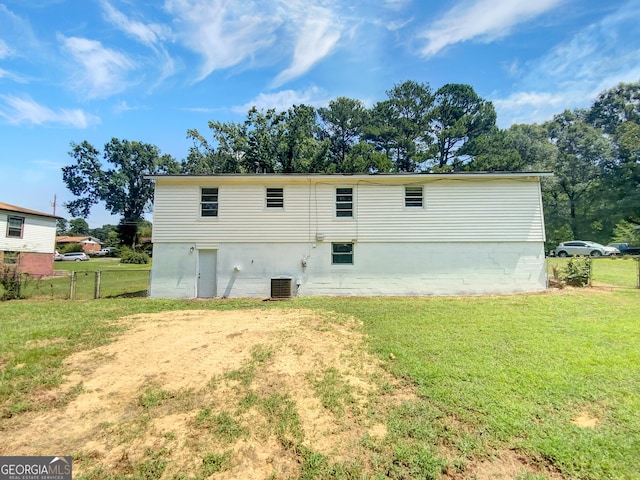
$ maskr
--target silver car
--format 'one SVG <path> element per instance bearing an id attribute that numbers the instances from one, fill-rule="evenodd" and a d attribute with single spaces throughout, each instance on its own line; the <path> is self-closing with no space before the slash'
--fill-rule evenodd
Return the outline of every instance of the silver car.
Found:
<path id="1" fill-rule="evenodd" d="M 554 251 L 555 255 L 559 257 L 565 257 L 577 255 L 597 257 L 604 256 L 619 255 L 620 251 L 616 248 L 602 245 L 595 242 L 585 241 L 567 241 L 559 244 Z"/>
<path id="2" fill-rule="evenodd" d="M 70 253 L 66 253 L 62 254 L 61 259 L 63 261 L 86 261 L 90 260 L 90 258 L 86 253 L 82 252 L 68 252 Z"/>

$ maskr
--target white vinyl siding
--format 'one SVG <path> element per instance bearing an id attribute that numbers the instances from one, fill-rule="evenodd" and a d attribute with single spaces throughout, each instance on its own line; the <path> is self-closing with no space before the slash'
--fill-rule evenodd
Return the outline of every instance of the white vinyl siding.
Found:
<path id="1" fill-rule="evenodd" d="M 400 178 L 361 180 L 356 185 L 352 178 L 335 177 L 307 178 L 280 176 L 279 181 L 286 182 L 287 209 L 275 209 L 268 215 L 264 215 L 266 184 L 274 179 L 254 177 L 217 177 L 221 207 L 217 222 L 208 222 L 195 213 L 200 200 L 200 183 L 208 178 L 156 178 L 153 232 L 153 242 L 177 242 L 187 240 L 197 242 L 316 242 L 316 238 L 322 238 L 324 242 L 343 242 L 353 240 L 360 242 L 497 242 L 545 241 L 539 180 L 535 177 L 474 179 L 465 178 L 425 180 L 423 191 L 423 208 L 406 208 L 405 203 L 405 187 L 417 179 L 409 177 L 404 185 Z M 337 188 L 349 188 L 352 192 L 352 203 L 357 206 L 357 216 L 346 222 L 335 216 Z M 346 180 L 355 185 L 343 186 L 338 182 Z"/>
<path id="2" fill-rule="evenodd" d="M 27 214 L 18 215 L 0 210 L 0 244 L 0 251 L 10 251 L 40 253 L 54 253 L 55 247 L 56 218 L 34 216 Z M 15 217 L 17 216 L 25 218 L 22 227 L 22 237 L 7 237 L 9 217 Z"/>

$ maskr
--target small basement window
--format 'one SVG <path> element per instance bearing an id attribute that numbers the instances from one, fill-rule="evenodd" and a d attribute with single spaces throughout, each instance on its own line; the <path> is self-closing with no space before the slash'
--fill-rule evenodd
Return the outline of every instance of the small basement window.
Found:
<path id="1" fill-rule="evenodd" d="M 14 216 L 9 216 L 8 219 L 6 236 L 14 238 L 23 238 L 23 230 L 25 219 L 24 217 Z"/>
<path id="2" fill-rule="evenodd" d="M 201 217 L 218 217 L 218 188 L 201 188 Z"/>
<path id="3" fill-rule="evenodd" d="M 284 208 L 284 199 L 283 188 L 266 188 L 266 208 Z"/>
<path id="4" fill-rule="evenodd" d="M 423 186 L 405 186 L 405 207 L 423 207 Z"/>
<path id="5" fill-rule="evenodd" d="M 353 188 L 336 188 L 336 217 L 353 217 Z"/>
<path id="6" fill-rule="evenodd" d="M 9 265 L 17 265 L 19 262 L 19 252 L 13 251 L 5 251 L 3 255 L 3 263 Z"/>
<path id="7" fill-rule="evenodd" d="M 353 264 L 354 260 L 353 243 L 332 243 L 332 264 Z"/>

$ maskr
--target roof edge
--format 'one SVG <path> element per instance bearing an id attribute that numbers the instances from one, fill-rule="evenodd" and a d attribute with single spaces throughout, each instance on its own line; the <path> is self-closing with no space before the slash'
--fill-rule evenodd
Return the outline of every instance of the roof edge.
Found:
<path id="1" fill-rule="evenodd" d="M 31 215 L 44 217 L 58 219 L 64 218 L 56 215 L 43 212 L 36 211 L 13 205 L 1 202 L 0 203 L 0 211 L 4 211 L 23 214 L 27 214 Z"/>
<path id="2" fill-rule="evenodd" d="M 451 177 L 549 177 L 555 174 L 549 171 L 487 171 L 485 172 L 455 172 L 439 173 L 431 172 L 397 173 L 354 174 L 346 173 L 323 174 L 295 173 L 232 173 L 210 174 L 171 174 L 145 175 L 145 179 L 167 178 L 254 178 L 338 178 L 342 177 L 347 178 L 356 178 L 369 179 L 375 177 L 399 178 L 416 177 L 444 178 Z"/>

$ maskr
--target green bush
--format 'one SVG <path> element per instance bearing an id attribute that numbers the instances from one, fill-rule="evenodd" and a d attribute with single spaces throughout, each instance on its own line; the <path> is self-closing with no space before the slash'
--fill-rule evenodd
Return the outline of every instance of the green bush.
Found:
<path id="1" fill-rule="evenodd" d="M 148 264 L 150 261 L 150 256 L 143 252 L 138 252 L 133 250 L 129 248 L 123 247 L 120 251 L 120 263 L 127 264 Z"/>
<path id="2" fill-rule="evenodd" d="M 3 291 L 0 295 L 0 301 L 3 301 L 23 298 L 22 291 L 24 281 L 27 279 L 27 275 L 22 275 L 14 265 L 4 265 L 0 270 L 0 286 L 2 286 Z"/>
<path id="3" fill-rule="evenodd" d="M 572 257 L 567 263 L 565 267 L 560 270 L 560 280 L 567 285 L 579 287 L 583 287 L 590 284 L 591 280 L 592 264 L 591 258 L 587 257 Z"/>
<path id="4" fill-rule="evenodd" d="M 58 252 L 62 254 L 66 253 L 79 252 L 83 252 L 83 248 L 81 244 L 77 243 L 71 243 L 62 245 L 58 248 Z"/>

